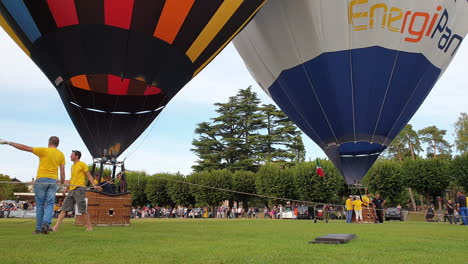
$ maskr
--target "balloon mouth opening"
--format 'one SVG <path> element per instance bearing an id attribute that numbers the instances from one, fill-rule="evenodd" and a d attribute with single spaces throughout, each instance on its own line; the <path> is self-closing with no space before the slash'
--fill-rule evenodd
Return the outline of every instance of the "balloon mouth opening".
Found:
<path id="1" fill-rule="evenodd" d="M 356 142 L 353 141 L 349 142 L 344 142 L 336 145 L 336 146 L 327 148 L 325 151 L 327 155 L 344 177 L 349 185 L 358 183 L 365 175 L 381 153 L 387 148 L 387 146 L 379 143 L 372 143 L 368 141 L 358 141 Z"/>
<path id="2" fill-rule="evenodd" d="M 387 146 L 377 143 L 373 143 L 365 141 L 360 141 L 358 142 L 351 142 L 343 143 L 339 145 L 339 152 L 341 157 L 344 158 L 365 157 L 378 155 L 384 151 L 387 147 Z"/>
<path id="3" fill-rule="evenodd" d="M 135 78 L 125 78 L 110 74 L 84 74 L 71 77 L 69 81 L 72 86 L 79 89 L 112 95 L 131 96 L 142 96 L 157 95 L 163 93 L 162 89 L 156 86 L 156 83 L 146 83 L 145 78 L 140 76 Z M 92 80 L 101 80 L 100 87 L 93 84 Z M 56 83 L 60 81 L 61 77 L 56 79 Z"/>

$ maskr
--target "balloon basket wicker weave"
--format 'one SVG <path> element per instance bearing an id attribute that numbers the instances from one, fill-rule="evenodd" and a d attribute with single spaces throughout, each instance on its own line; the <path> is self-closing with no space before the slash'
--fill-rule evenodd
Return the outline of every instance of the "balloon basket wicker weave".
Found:
<path id="1" fill-rule="evenodd" d="M 112 195 L 94 191 L 88 191 L 86 195 L 87 201 L 87 209 L 92 225 L 97 226 L 126 226 L 130 224 L 130 218 L 132 203 L 132 197 L 130 193 L 116 194 L 110 194 Z M 85 218 L 81 215 L 76 215 L 75 221 L 75 225 L 85 225 Z"/>
<path id="2" fill-rule="evenodd" d="M 363 205 L 362 210 L 362 219 L 363 223 L 376 223 L 377 216 L 376 215 L 374 208 L 370 207 L 364 207 Z M 356 215 L 354 211 L 352 221 L 354 224 L 356 221 Z"/>

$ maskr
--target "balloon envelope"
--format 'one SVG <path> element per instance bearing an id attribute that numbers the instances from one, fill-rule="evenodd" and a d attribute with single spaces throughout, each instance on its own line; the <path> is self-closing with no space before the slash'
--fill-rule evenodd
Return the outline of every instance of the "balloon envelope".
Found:
<path id="1" fill-rule="evenodd" d="M 270 0 L 243 31 L 235 38 L 234 43 L 249 70 L 259 84 L 288 116 L 315 142 L 320 146 L 350 184 L 360 180 L 367 172 L 375 161 L 413 116 L 454 56 L 468 30 L 468 1 L 424 0 L 391 1 L 387 0 L 297 0 L 292 1 Z"/>
<path id="2" fill-rule="evenodd" d="M 260 8 L 266 0 L 209 0 L 6 0 L 0 0 L 0 25 L 23 50 L 41 69 L 56 87 L 74 124 L 94 158 L 104 155 L 118 156 L 134 142 L 182 87 L 207 65 L 229 42 Z"/>

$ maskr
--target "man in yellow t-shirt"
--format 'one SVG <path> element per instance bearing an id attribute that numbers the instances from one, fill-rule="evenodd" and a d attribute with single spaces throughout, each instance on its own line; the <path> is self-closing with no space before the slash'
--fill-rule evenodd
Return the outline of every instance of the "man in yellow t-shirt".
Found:
<path id="1" fill-rule="evenodd" d="M 359 196 L 357 196 L 355 200 L 353 202 L 354 211 L 356 215 L 356 223 L 359 223 L 359 218 L 361 221 L 361 223 L 363 223 L 362 212 L 362 201 L 361 201 Z"/>
<path id="2" fill-rule="evenodd" d="M 368 207 L 371 203 L 370 194 L 366 194 L 366 195 L 362 197 L 362 201 L 364 206 Z"/>
<path id="3" fill-rule="evenodd" d="M 54 212 L 54 205 L 56 192 L 58 188 L 57 184 L 58 178 L 58 168 L 60 168 L 60 182 L 63 184 L 65 177 L 64 167 L 65 163 L 64 154 L 59 150 L 57 148 L 59 144 L 59 138 L 53 135 L 49 140 L 47 148 L 31 147 L 17 143 L 1 140 L 0 139 L 0 144 L 7 144 L 17 149 L 32 153 L 39 157 L 39 165 L 36 179 L 34 187 L 36 207 L 36 227 L 33 234 L 48 234 Z"/>
<path id="4" fill-rule="evenodd" d="M 353 208 L 353 200 L 354 200 L 352 195 L 350 195 L 348 199 L 346 201 L 346 222 L 348 223 L 352 223 L 352 218 L 354 206 Z"/>
<path id="5" fill-rule="evenodd" d="M 63 203 L 57 222 L 52 229 L 57 232 L 61 224 L 66 215 L 66 212 L 73 211 L 76 203 L 78 208 L 78 212 L 84 215 L 88 232 L 93 230 L 86 208 L 86 203 L 85 199 L 86 191 L 86 176 L 89 182 L 93 182 L 93 178 L 89 172 L 88 167 L 84 162 L 80 161 L 81 155 L 81 151 L 73 150 L 70 156 L 71 161 L 74 163 L 71 168 L 71 173 L 70 186 L 67 188 L 69 191 Z"/>

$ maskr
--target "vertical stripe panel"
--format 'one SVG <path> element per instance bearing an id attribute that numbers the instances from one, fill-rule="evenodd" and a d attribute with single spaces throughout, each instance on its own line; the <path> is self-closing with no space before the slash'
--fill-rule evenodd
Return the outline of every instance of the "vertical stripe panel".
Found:
<path id="1" fill-rule="evenodd" d="M 90 88 L 87 77 L 86 75 L 79 75 L 71 78 L 70 80 L 73 86 L 78 88 L 86 90 L 90 90 Z"/>
<path id="2" fill-rule="evenodd" d="M 148 85 L 145 90 L 144 95 L 155 95 L 160 93 L 163 91 L 160 88 L 153 86 Z"/>
<path id="3" fill-rule="evenodd" d="M 46 0 L 26 0 L 25 3 L 34 20 L 42 35 L 44 35 L 57 29 L 57 26 L 53 17 L 50 10 Z"/>
<path id="4" fill-rule="evenodd" d="M 152 35 L 154 32 L 164 6 L 165 0 L 137 0 L 134 4 L 134 11 L 131 25 L 130 30 L 133 30 L 143 32 Z"/>
<path id="5" fill-rule="evenodd" d="M 143 95 L 146 89 L 147 84 L 144 82 L 136 80 L 130 80 L 130 82 L 127 95 Z"/>
<path id="6" fill-rule="evenodd" d="M 53 16 L 58 27 L 64 27 L 79 24 L 74 0 L 47 0 L 50 10 Z"/>
<path id="7" fill-rule="evenodd" d="M 86 77 L 88 77 L 88 82 L 92 91 L 100 93 L 108 94 L 108 81 L 107 74 L 90 74 Z"/>
<path id="8" fill-rule="evenodd" d="M 115 95 L 126 95 L 128 91 L 130 80 L 131 79 L 123 79 L 120 77 L 112 75 L 108 75 L 108 94 Z"/>
<path id="9" fill-rule="evenodd" d="M 12 17 L 14 18 L 16 22 L 31 42 L 33 42 L 39 38 L 41 34 L 32 17 L 25 5 L 23 0 L 2 0 L 2 2 Z"/>
<path id="10" fill-rule="evenodd" d="M 211 0 L 209 1 L 196 1 L 190 11 L 174 41 L 173 44 L 174 45 L 184 52 L 186 52 L 193 43 L 200 33 L 206 26 L 223 2 L 223 0 Z"/>
<path id="11" fill-rule="evenodd" d="M 243 2 L 243 0 L 231 0 L 223 2 L 223 3 L 215 14 L 201 33 L 186 53 L 193 63 L 210 43 L 224 26 L 240 6 Z"/>
<path id="12" fill-rule="evenodd" d="M 2 15 L 0 15 L 0 25 L 6 32 L 14 41 L 30 58 L 31 56 L 31 55 L 29 51 L 21 40 L 16 34 L 13 30 L 9 25 Z"/>
<path id="13" fill-rule="evenodd" d="M 80 24 L 95 24 L 100 25 L 104 24 L 104 0 L 80 0 L 76 2 L 76 8 Z"/>
<path id="14" fill-rule="evenodd" d="M 105 24 L 108 25 L 122 28 L 126 29 L 130 29 L 130 25 L 131 23 L 133 10 L 134 0 L 104 0 L 104 10 Z"/>
<path id="15" fill-rule="evenodd" d="M 170 44 L 172 44 L 195 0 L 167 0 L 163 9 L 162 13 L 155 31 L 153 35 L 158 38 Z"/>
<path id="16" fill-rule="evenodd" d="M 254 16 L 267 1 L 268 0 L 249 0 L 243 4 L 226 24 L 225 26 L 211 42 L 202 53 L 194 63 L 194 66 L 196 69 L 193 76 L 196 76 L 208 63 L 212 61 L 214 57 L 218 55 L 221 50 L 223 50 L 228 43 L 247 25 Z"/>

